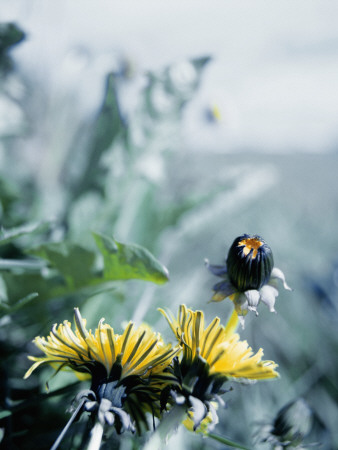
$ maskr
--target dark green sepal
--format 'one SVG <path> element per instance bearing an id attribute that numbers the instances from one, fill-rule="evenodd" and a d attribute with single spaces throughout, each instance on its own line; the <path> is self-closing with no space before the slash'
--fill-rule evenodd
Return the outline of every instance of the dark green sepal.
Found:
<path id="1" fill-rule="evenodd" d="M 102 383 L 98 388 L 96 392 L 98 399 L 106 398 L 111 401 L 112 405 L 118 408 L 121 408 L 124 402 L 126 395 L 126 389 L 124 386 L 118 385 L 118 381 L 107 381 L 106 383 Z"/>

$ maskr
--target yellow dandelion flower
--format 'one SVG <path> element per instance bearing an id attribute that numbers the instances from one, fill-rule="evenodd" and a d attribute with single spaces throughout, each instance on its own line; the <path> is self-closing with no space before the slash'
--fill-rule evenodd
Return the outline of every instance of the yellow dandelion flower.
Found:
<path id="1" fill-rule="evenodd" d="M 178 382 L 171 390 L 167 397 L 177 405 L 185 405 L 187 409 L 187 417 L 183 423 L 195 431 L 200 430 L 205 433 L 213 424 L 217 423 L 217 414 L 213 405 L 214 401 L 223 402 L 219 395 L 225 392 L 222 388 L 223 384 L 230 378 L 238 381 L 274 378 L 279 375 L 275 370 L 277 366 L 273 361 L 262 361 L 263 352 L 262 348 L 255 354 L 245 341 L 240 341 L 239 335 L 235 331 L 239 321 L 237 313 L 233 311 L 232 315 L 226 326 L 222 326 L 218 317 L 214 318 L 208 326 L 205 326 L 203 311 L 191 311 L 184 305 L 180 305 L 177 318 L 161 309 L 159 310 L 166 318 L 179 343 L 182 347 L 182 353 L 180 357 L 174 359 L 173 370 Z"/>
<path id="2" fill-rule="evenodd" d="M 185 305 L 180 305 L 177 320 L 160 308 L 160 310 L 167 320 L 176 337 L 183 348 L 183 357 L 184 365 L 191 366 L 197 357 L 201 358 L 208 364 L 208 371 L 210 375 L 219 375 L 228 378 L 244 378 L 257 380 L 262 379 L 274 378 L 279 375 L 274 369 L 278 366 L 272 361 L 262 361 L 263 353 L 262 348 L 255 354 L 246 341 L 240 341 L 239 335 L 235 331 L 238 322 L 238 318 L 236 312 L 233 313 L 226 327 L 222 326 L 217 316 L 206 328 L 204 322 L 204 315 L 202 311 L 194 311 L 187 309 Z"/>
<path id="3" fill-rule="evenodd" d="M 130 321 L 122 334 L 116 334 L 113 329 L 101 319 L 94 332 L 86 329 L 86 320 L 81 317 L 79 310 L 75 307 L 75 331 L 72 330 L 70 322 L 66 321 L 59 325 L 54 325 L 49 336 L 45 337 L 36 337 L 33 342 L 45 355 L 40 357 L 28 356 L 34 363 L 23 378 L 28 378 L 37 367 L 48 364 L 53 366 L 57 370 L 73 370 L 80 379 L 91 379 L 91 389 L 78 394 L 77 401 L 82 412 L 86 411 L 97 417 L 102 424 L 114 425 L 118 433 L 127 429 L 141 433 L 143 428 L 148 429 L 147 413 L 160 417 L 160 399 L 162 390 L 176 381 L 175 377 L 168 369 L 174 357 L 180 350 L 180 346 L 165 345 L 159 333 L 154 333 L 147 324 L 137 327 Z"/>
<path id="4" fill-rule="evenodd" d="M 79 310 L 75 307 L 75 331 L 72 330 L 70 322 L 66 320 L 61 325 L 54 325 L 48 338 L 37 336 L 33 342 L 45 355 L 40 357 L 28 356 L 34 363 L 23 378 L 28 378 L 38 366 L 48 364 L 57 369 L 70 369 L 89 378 L 104 377 L 108 378 L 112 376 L 116 379 L 122 379 L 132 375 L 137 375 L 144 378 L 152 374 L 157 374 L 170 364 L 171 360 L 179 351 L 178 347 L 172 348 L 171 344 L 165 345 L 159 333 L 155 333 L 147 326 L 143 325 L 136 328 L 133 323 L 129 322 L 122 335 L 116 334 L 111 326 L 105 323 L 102 318 L 94 332 L 86 330 L 86 320 L 81 317 Z"/>

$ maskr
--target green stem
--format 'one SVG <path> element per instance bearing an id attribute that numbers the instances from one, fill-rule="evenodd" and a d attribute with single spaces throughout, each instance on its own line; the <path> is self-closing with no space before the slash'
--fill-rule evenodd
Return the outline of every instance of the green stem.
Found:
<path id="1" fill-rule="evenodd" d="M 206 436 L 219 442 L 230 447 L 236 448 L 242 450 L 250 450 L 249 448 L 230 440 L 230 439 L 211 433 L 205 433 Z"/>

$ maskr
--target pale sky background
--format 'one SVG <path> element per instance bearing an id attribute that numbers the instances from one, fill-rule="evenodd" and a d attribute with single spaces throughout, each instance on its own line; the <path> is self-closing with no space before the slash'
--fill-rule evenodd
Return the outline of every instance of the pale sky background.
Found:
<path id="1" fill-rule="evenodd" d="M 336 150 L 338 139 L 338 3 L 330 0 L 287 0 L 279 1 L 255 0 L 172 1 L 168 2 L 151 0 L 118 2 L 110 1 L 29 0 L 0 0 L 1 21 L 16 21 L 27 33 L 27 40 L 12 52 L 20 71 L 38 81 L 57 98 L 71 97 L 75 107 L 81 115 L 91 114 L 102 98 L 104 76 L 120 58 L 128 58 L 138 75 L 192 57 L 211 55 L 214 59 L 207 69 L 198 93 L 186 110 L 183 127 L 183 136 L 186 149 L 231 152 L 242 150 L 279 153 L 296 152 L 324 152 Z M 216 126 L 207 125 L 202 115 L 205 109 L 216 104 L 221 113 L 221 122 Z"/>

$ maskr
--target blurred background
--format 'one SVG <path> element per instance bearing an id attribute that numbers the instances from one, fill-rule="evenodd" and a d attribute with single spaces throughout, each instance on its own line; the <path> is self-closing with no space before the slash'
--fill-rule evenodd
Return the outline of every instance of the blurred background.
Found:
<path id="1" fill-rule="evenodd" d="M 234 390 L 224 396 L 228 407 L 219 411 L 220 422 L 214 431 L 254 448 L 270 448 L 252 438 L 260 423 L 272 423 L 279 409 L 302 396 L 313 412 L 313 426 L 307 442 L 320 442 L 325 450 L 338 448 L 338 359 L 337 310 L 338 292 L 337 224 L 338 214 L 337 179 L 338 157 L 338 4 L 330 1 L 229 1 L 114 2 L 98 1 L 66 2 L 1 0 L 0 11 L 0 224 L 6 229 L 47 221 L 0 248 L 2 260 L 0 286 L 2 306 L 0 328 L 2 401 L 15 406 L 13 415 L 2 414 L 3 427 L 11 427 L 11 448 L 48 448 L 66 421 L 65 410 L 75 391 L 61 389 L 76 380 L 62 373 L 49 382 L 51 390 L 62 392 L 46 400 L 44 383 L 53 371 L 41 370 L 25 382 L 21 378 L 29 366 L 26 356 L 34 351 L 30 341 L 37 335 L 47 335 L 53 323 L 72 318 L 74 306 L 79 306 L 90 327 L 95 327 L 102 316 L 117 330 L 125 320 L 146 321 L 172 339 L 157 307 L 169 307 L 175 314 L 179 303 L 204 310 L 209 322 L 216 314 L 225 322 L 232 308 L 230 301 L 208 304 L 215 280 L 204 266 L 204 258 L 221 265 L 234 238 L 244 233 L 261 235 L 273 249 L 275 265 L 283 270 L 294 292 L 281 291 L 276 303 L 277 315 L 260 308 L 259 318 L 249 315 L 241 335 L 256 351 L 263 346 L 265 357 L 279 363 L 280 380 L 249 385 L 232 384 Z M 95 246 L 91 231 L 106 233 L 120 241 L 137 243 L 149 249 L 170 271 L 170 283 L 160 286 L 141 281 L 118 282 L 97 289 L 79 284 L 76 289 L 56 293 L 51 287 L 50 273 L 27 255 L 28 249 L 45 242 L 67 241 L 94 252 Z M 168 448 L 221 448 L 221 444 L 181 430 L 169 441 Z M 133 438 L 125 437 L 121 449 L 133 449 Z M 32 292 L 38 292 L 40 297 L 17 303 Z"/>

